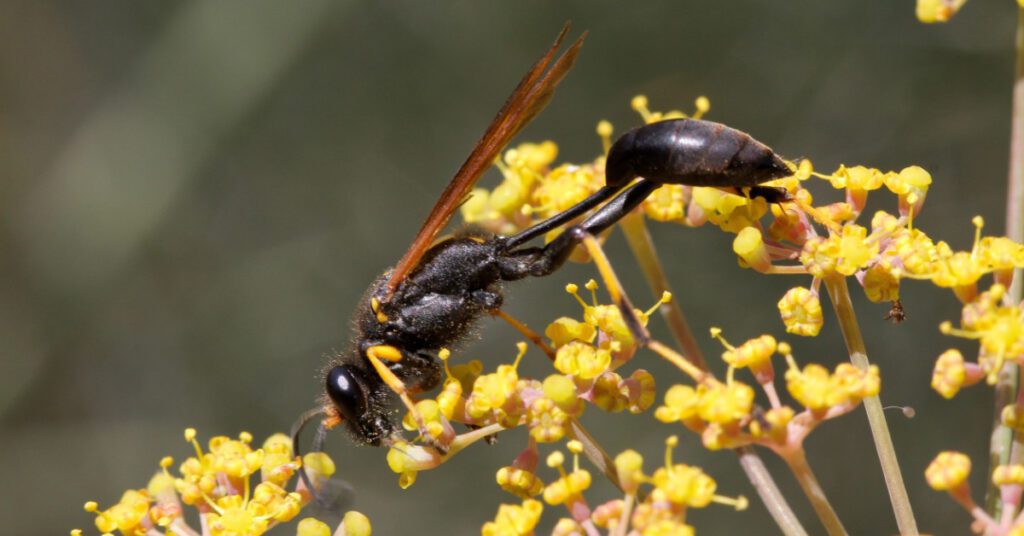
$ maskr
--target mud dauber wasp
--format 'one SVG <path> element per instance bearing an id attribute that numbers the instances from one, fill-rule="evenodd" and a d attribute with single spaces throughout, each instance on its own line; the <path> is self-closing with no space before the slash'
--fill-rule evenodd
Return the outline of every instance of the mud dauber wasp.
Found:
<path id="1" fill-rule="evenodd" d="M 443 375 L 438 352 L 459 342 L 482 315 L 499 310 L 502 304 L 501 285 L 506 282 L 549 275 L 562 266 L 577 246 L 614 225 L 663 184 L 709 186 L 766 198 L 770 203 L 786 200 L 785 191 L 758 184 L 793 174 L 790 168 L 772 150 L 745 133 L 717 123 L 691 119 L 675 119 L 648 124 L 625 133 L 610 147 L 606 162 L 606 185 L 575 206 L 512 236 L 491 235 L 470 230 L 434 243 L 437 235 L 496 156 L 550 100 L 557 85 L 574 65 L 586 34 L 581 35 L 560 57 L 555 57 L 570 27 L 566 25 L 548 50 L 524 76 L 439 199 L 406 253 L 394 268 L 383 273 L 370 285 L 354 316 L 354 344 L 325 368 L 323 406 L 306 413 L 295 427 L 295 440 L 305 423 L 322 414 L 329 426 L 343 422 L 358 442 L 375 446 L 390 445 L 400 440 L 400 430 L 392 418 L 391 403 L 396 394 L 422 431 L 424 427 L 411 394 L 437 388 Z M 585 216 L 544 247 L 525 246 L 533 239 Z M 322 442 L 324 424 L 316 443 Z"/>

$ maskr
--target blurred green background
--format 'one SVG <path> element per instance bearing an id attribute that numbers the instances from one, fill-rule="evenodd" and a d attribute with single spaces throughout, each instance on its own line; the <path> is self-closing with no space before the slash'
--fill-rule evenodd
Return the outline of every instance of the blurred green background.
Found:
<path id="1" fill-rule="evenodd" d="M 195 425 L 203 437 L 249 430 L 259 439 L 286 428 L 317 397 L 322 356 L 347 345 L 349 314 L 370 280 L 400 256 L 440 191 L 520 76 L 568 19 L 591 32 L 577 66 L 548 108 L 519 139 L 559 141 L 563 160 L 590 160 L 601 150 L 593 126 L 606 117 L 621 131 L 640 122 L 627 103 L 637 92 L 649 95 L 654 109 L 689 108 L 699 94 L 712 98 L 710 118 L 746 130 L 790 158 L 809 156 L 825 172 L 844 162 L 896 169 L 919 163 L 936 179 L 918 224 L 959 249 L 971 246 L 970 216 L 983 213 L 993 234 L 1003 226 L 1016 5 L 1010 1 L 972 2 L 949 26 L 924 26 L 915 21 L 913 2 L 415 2 L 241 1 L 121 2 L 5 1 L 0 18 L 0 516 L 5 534 L 58 534 L 93 523 L 80 505 L 89 498 L 108 506 L 125 488 L 143 486 L 162 455 L 187 456 L 181 429 Z M 960 315 L 952 293 L 910 282 L 903 290 L 909 321 L 897 327 L 881 319 L 888 308 L 868 303 L 854 290 L 871 357 L 883 370 L 883 403 L 914 406 L 917 418 L 887 413 L 921 529 L 934 534 L 965 534 L 968 516 L 923 482 L 923 468 L 940 449 L 963 449 L 975 459 L 974 485 L 979 499 L 991 414 L 991 390 L 979 386 L 945 402 L 927 387 L 934 357 L 953 344 L 972 356 L 975 346 L 939 336 L 937 323 Z M 400 492 L 378 449 L 353 447 L 343 433 L 331 434 L 329 446 L 354 494 L 355 507 L 370 515 L 379 533 L 474 534 L 506 497 L 493 482 L 496 468 L 509 462 L 525 441 L 522 430 L 504 434 L 497 446 L 474 448 Z M 787 288 L 808 279 L 766 278 L 737 267 L 727 236 L 713 229 L 660 225 L 653 231 L 684 307 L 711 357 L 720 349 L 703 334 L 718 324 L 734 342 L 765 332 L 784 335 L 774 304 Z M 862 410 L 820 428 L 809 438 L 810 461 L 851 534 L 894 534 L 896 529 Z M 709 453 L 680 428 L 661 426 L 650 416 L 610 416 L 591 410 L 584 421 L 611 451 L 634 447 L 656 464 L 668 433 L 684 436 L 679 457 L 718 478 L 720 494 L 755 496 L 730 452 Z M 506 309 L 536 326 L 579 309 L 561 287 L 591 277 L 591 269 L 573 265 L 550 278 L 510 285 Z M 756 500 L 744 514 L 713 506 L 690 517 L 702 534 L 773 533 L 768 515 Z M 481 340 L 456 353 L 456 359 L 508 360 L 519 337 L 498 322 L 484 321 Z M 818 339 L 793 340 L 798 359 L 833 364 L 846 359 L 835 324 L 826 310 L 826 330 Z M 639 305 L 651 302 L 620 236 L 614 234 L 608 247 Z M 795 483 L 767 452 L 765 459 L 812 534 L 822 531 Z M 646 355 L 642 362 L 667 386 L 681 375 Z M 524 372 L 541 374 L 547 365 L 532 351 Z M 879 193 L 870 208 L 895 208 L 894 197 Z M 614 496 L 603 482 L 590 491 L 595 502 Z"/>

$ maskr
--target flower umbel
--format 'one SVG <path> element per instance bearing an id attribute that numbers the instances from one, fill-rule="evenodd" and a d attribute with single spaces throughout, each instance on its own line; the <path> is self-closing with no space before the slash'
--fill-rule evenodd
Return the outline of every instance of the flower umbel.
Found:
<path id="1" fill-rule="evenodd" d="M 291 521 L 312 498 L 311 492 L 299 478 L 290 492 L 286 487 L 296 471 L 304 466 L 314 486 L 323 482 L 334 473 L 333 462 L 323 453 L 307 454 L 303 461 L 293 455 L 291 440 L 284 433 L 270 436 L 258 450 L 251 446 L 252 436 L 244 431 L 235 439 L 220 435 L 210 439 L 207 451 L 200 446 L 195 429 L 185 430 L 185 439 L 192 444 L 196 455 L 187 458 L 179 467 L 180 476 L 174 477 L 168 469 L 174 464 L 170 456 L 160 460 L 160 469 L 144 489 L 126 491 L 118 503 L 102 511 L 94 501 L 86 503 L 85 510 L 96 514 L 95 525 L 104 534 L 118 532 L 125 535 L 182 534 L 209 536 L 259 536 L 277 524 Z M 298 534 L 313 536 L 331 530 L 316 519 L 308 518 L 299 523 Z M 195 530 L 186 523 L 183 505 L 194 506 L 203 519 L 201 530 Z M 368 536 L 370 531 L 369 521 L 361 514 L 349 512 L 362 519 L 361 529 L 340 533 Z"/>

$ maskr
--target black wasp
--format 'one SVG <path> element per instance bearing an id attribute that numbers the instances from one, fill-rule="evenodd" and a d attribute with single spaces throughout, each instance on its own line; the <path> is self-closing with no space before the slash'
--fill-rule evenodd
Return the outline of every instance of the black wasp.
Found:
<path id="1" fill-rule="evenodd" d="M 297 428 L 316 415 L 325 414 L 330 422 L 342 421 L 359 442 L 376 446 L 394 442 L 400 433 L 389 408 L 396 394 L 416 418 L 417 414 L 410 394 L 436 388 L 443 373 L 437 353 L 461 340 L 478 318 L 502 306 L 501 284 L 533 276 L 545 276 L 559 269 L 586 235 L 601 233 L 629 213 L 658 187 L 666 183 L 733 189 L 751 187 L 748 194 L 764 197 L 773 202 L 785 199 L 784 191 L 755 185 L 792 174 L 788 166 L 772 150 L 745 133 L 717 123 L 690 119 L 666 120 L 637 128 L 622 135 L 611 147 L 606 160 L 606 185 L 572 208 L 513 236 L 497 236 L 473 231 L 432 243 L 474 184 L 508 142 L 543 108 L 578 56 L 585 34 L 555 60 L 555 55 L 569 29 L 567 24 L 550 48 L 527 72 L 442 194 L 405 255 L 394 268 L 381 275 L 371 285 L 354 315 L 354 344 L 329 364 L 323 377 L 327 387 L 322 408 L 308 413 Z M 527 246 L 527 242 L 590 212 L 582 222 L 570 227 L 544 247 Z"/>

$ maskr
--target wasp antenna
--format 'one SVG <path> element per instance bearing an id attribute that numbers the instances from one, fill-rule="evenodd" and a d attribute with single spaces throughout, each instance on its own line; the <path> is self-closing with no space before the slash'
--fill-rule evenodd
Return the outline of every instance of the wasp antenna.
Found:
<path id="1" fill-rule="evenodd" d="M 300 435 L 308 423 L 318 416 L 325 415 L 323 407 L 317 407 L 304 412 L 299 418 L 293 426 L 291 433 L 294 454 L 301 460 L 302 456 L 300 445 Z M 299 468 L 299 476 L 301 480 L 318 504 L 325 507 L 329 505 L 328 499 L 320 494 L 308 475 L 304 463 Z M 322 421 L 314 440 L 312 452 L 321 452 L 326 435 L 326 428 Z"/>

